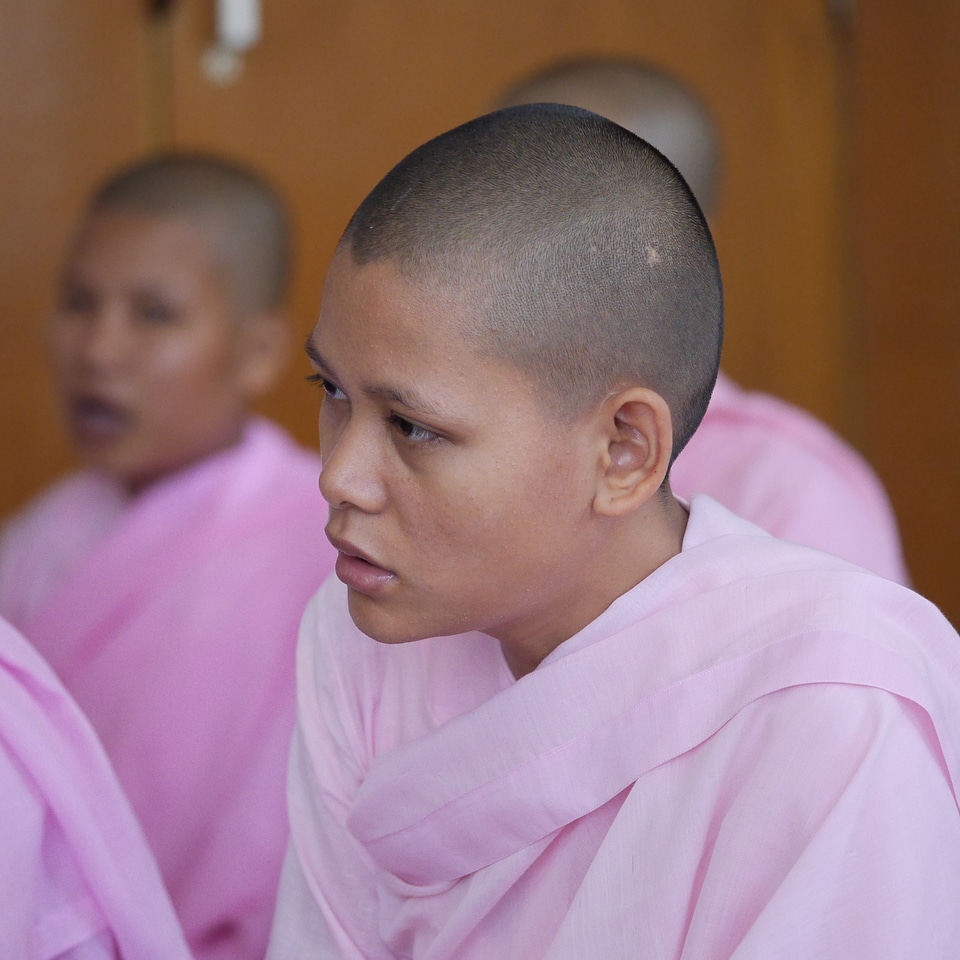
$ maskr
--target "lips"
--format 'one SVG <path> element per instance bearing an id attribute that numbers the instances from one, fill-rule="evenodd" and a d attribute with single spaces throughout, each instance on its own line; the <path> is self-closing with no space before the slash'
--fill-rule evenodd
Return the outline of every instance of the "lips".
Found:
<path id="1" fill-rule="evenodd" d="M 397 578 L 394 573 L 378 564 L 362 551 L 347 541 L 342 540 L 327 533 L 328 539 L 338 552 L 338 556 L 335 566 L 336 575 L 348 588 L 368 596 L 375 596 L 383 592 Z"/>
<path id="2" fill-rule="evenodd" d="M 116 440 L 130 427 L 133 419 L 131 412 L 126 408 L 112 400 L 94 395 L 81 395 L 72 399 L 68 406 L 68 416 L 72 432 L 80 442 L 93 444 L 106 443 Z"/>

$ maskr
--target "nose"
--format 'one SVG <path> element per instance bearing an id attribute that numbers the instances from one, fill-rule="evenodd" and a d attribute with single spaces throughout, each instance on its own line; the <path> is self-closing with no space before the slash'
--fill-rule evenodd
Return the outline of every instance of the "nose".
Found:
<path id="1" fill-rule="evenodd" d="M 366 513 L 378 513 L 385 506 L 385 459 L 377 445 L 375 430 L 352 417 L 341 423 L 324 423 L 325 417 L 321 412 L 321 453 L 322 465 L 319 481 L 320 492 L 332 508 L 343 509 L 354 508 Z"/>
<path id="2" fill-rule="evenodd" d="M 91 318 L 84 339 L 84 357 L 89 366 L 96 369 L 111 369 L 124 363 L 128 354 L 130 345 L 129 331 L 122 310 L 110 307 L 106 307 Z"/>

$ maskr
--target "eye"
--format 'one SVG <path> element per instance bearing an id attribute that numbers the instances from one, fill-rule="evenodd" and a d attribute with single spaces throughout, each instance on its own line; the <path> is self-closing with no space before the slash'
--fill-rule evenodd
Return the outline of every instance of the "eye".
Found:
<path id="1" fill-rule="evenodd" d="M 320 374 L 312 374 L 305 378 L 307 382 L 319 385 L 324 394 L 324 398 L 330 400 L 343 400 L 347 399 L 343 391 L 334 383 Z"/>
<path id="2" fill-rule="evenodd" d="M 74 314 L 85 314 L 93 312 L 96 308 L 96 297 L 90 290 L 79 286 L 67 286 L 62 290 L 59 302 L 60 310 L 65 313 Z"/>
<path id="3" fill-rule="evenodd" d="M 441 439 L 439 435 L 397 414 L 393 414 L 389 417 L 389 421 L 400 434 L 408 441 L 414 444 L 427 444 Z"/>

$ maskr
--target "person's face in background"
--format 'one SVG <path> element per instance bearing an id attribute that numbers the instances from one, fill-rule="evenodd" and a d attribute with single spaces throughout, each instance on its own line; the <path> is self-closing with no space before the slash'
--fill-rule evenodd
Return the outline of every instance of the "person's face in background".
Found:
<path id="1" fill-rule="evenodd" d="M 135 491 L 178 469 L 235 444 L 241 435 L 250 396 L 241 331 L 245 322 L 236 316 L 225 276 L 215 258 L 212 244 L 202 225 L 183 217 L 158 217 L 134 212 L 106 210 L 93 213 L 82 226 L 64 268 L 58 305 L 49 328 L 49 342 L 57 385 L 71 439 L 85 464 L 111 473 Z"/>

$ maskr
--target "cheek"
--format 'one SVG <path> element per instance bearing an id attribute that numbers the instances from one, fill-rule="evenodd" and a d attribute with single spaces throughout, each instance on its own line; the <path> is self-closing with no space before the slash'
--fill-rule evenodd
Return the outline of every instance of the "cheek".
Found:
<path id="1" fill-rule="evenodd" d="M 143 380 L 159 389 L 170 390 L 181 396 L 201 397 L 207 394 L 213 394 L 229 379 L 233 369 L 231 353 L 221 345 L 213 342 L 183 337 L 165 337 L 143 348 L 140 354 L 143 359 L 140 369 Z"/>
<path id="2" fill-rule="evenodd" d="M 47 354 L 52 365 L 57 371 L 66 370 L 77 363 L 81 349 L 81 335 L 77 324 L 70 324 L 55 321 L 48 329 L 45 337 L 46 342 Z"/>
<path id="3" fill-rule="evenodd" d="M 590 500 L 588 487 L 574 471 L 568 459 L 552 458 L 541 452 L 511 472 L 502 472 L 470 510 L 474 537 L 482 543 L 505 569 L 526 565 L 550 564 L 569 551 Z"/>
<path id="4" fill-rule="evenodd" d="M 420 542 L 430 547 L 424 553 L 425 559 L 434 566 L 439 576 L 446 578 L 480 575 L 497 577 L 500 570 L 529 547 L 529 530 L 522 504 L 506 490 L 493 487 L 480 492 L 467 488 L 455 494 L 435 497 L 410 520 L 415 523 Z"/>
<path id="5" fill-rule="evenodd" d="M 395 479 L 392 493 L 405 535 L 420 565 L 430 565 L 434 573 L 445 580 L 480 573 L 501 581 L 503 571 L 551 562 L 558 552 L 569 552 L 571 532 L 589 500 L 589 491 L 568 456 L 554 447 L 529 444 L 510 460 L 476 455 L 440 459 L 419 477 Z"/>

